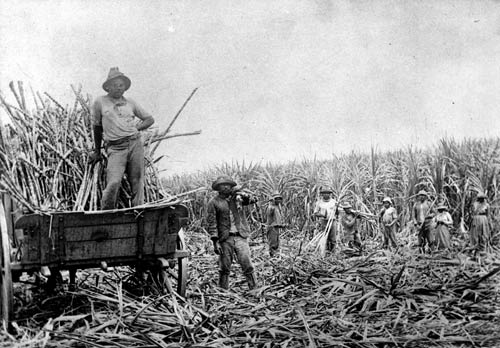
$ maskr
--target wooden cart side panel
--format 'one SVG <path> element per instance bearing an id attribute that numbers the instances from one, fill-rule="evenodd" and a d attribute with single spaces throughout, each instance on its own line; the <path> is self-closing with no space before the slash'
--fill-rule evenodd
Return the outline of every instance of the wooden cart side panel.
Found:
<path id="1" fill-rule="evenodd" d="M 164 256 L 175 251 L 177 233 L 169 234 L 167 230 L 169 219 L 176 219 L 171 209 L 169 210 L 155 210 L 144 212 L 143 217 L 121 224 L 102 224 L 90 226 L 65 227 L 66 241 L 66 262 L 72 261 L 97 259 L 104 260 L 118 258 L 128 258 L 133 259 L 137 256 L 138 244 L 137 235 L 139 231 L 139 224 L 144 223 L 144 239 L 142 247 L 142 256 Z"/>
<path id="2" fill-rule="evenodd" d="M 117 224 L 105 225 L 87 226 L 69 227 L 65 226 L 64 232 L 66 236 L 66 243 L 77 242 L 96 241 L 135 238 L 137 231 L 137 225 L 134 223 L 128 223 L 126 224 Z"/>
<path id="3" fill-rule="evenodd" d="M 136 219 L 136 215 L 131 210 L 126 212 L 114 212 L 106 213 L 92 214 L 81 212 L 55 214 L 52 216 L 59 216 L 64 218 L 65 222 L 65 226 L 69 227 L 98 226 L 104 225 L 125 224 L 133 223 Z"/>
<path id="4" fill-rule="evenodd" d="M 135 258 L 135 250 L 136 242 L 135 238 L 123 238 L 121 239 L 113 239 L 96 242 L 97 241 L 90 241 L 68 242 L 67 247 L 68 253 L 66 257 L 66 263 L 71 262 L 79 262 L 87 260 L 106 261 L 110 259 L 127 257 L 130 258 Z"/>
<path id="5" fill-rule="evenodd" d="M 84 243 L 80 242 L 71 242 L 67 243 L 67 250 L 71 250 L 71 255 L 64 264 L 69 265 L 90 264 L 92 263 L 98 265 L 100 261 L 106 261 L 107 263 L 112 264 L 117 260 L 121 260 L 121 263 L 132 263 L 136 261 L 136 238 L 131 239 L 120 239 L 97 242 L 88 242 Z M 152 258 L 170 256 L 170 253 L 150 253 L 146 251 L 144 254 L 143 259 L 150 259 Z M 173 235 L 167 235 L 165 244 L 175 245 L 177 236 Z M 116 252 L 110 253 L 110 249 L 117 250 Z"/>
<path id="6" fill-rule="evenodd" d="M 15 228 L 23 230 L 23 241 L 21 247 L 20 245 L 21 251 L 22 262 L 29 263 L 40 263 L 41 257 L 41 252 L 43 248 L 41 244 L 41 233 L 42 227 L 44 220 L 43 216 L 39 215 L 28 215 L 26 216 L 22 216 L 16 220 L 15 224 Z"/>
<path id="7" fill-rule="evenodd" d="M 16 223 L 16 228 L 23 229 L 24 245 L 22 263 L 34 265 L 61 264 L 68 264 L 77 265 L 80 261 L 88 264 L 91 260 L 102 261 L 117 259 L 123 260 L 128 259 L 132 262 L 137 258 L 138 252 L 137 236 L 139 223 L 144 223 L 144 242 L 142 246 L 142 256 L 165 256 L 175 253 L 176 249 L 178 231 L 187 219 L 187 209 L 183 206 L 175 206 L 140 211 L 140 219 L 135 212 L 87 214 L 79 212 L 48 215 L 30 215 L 21 217 Z"/>

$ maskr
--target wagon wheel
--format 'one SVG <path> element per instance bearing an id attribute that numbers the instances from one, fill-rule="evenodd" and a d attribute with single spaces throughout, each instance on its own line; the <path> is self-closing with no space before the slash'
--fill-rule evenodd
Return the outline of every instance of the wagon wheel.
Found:
<path id="1" fill-rule="evenodd" d="M 10 252 L 10 240 L 8 233 L 6 214 L 4 207 L 3 200 L 0 199 L 0 259 L 1 266 L 0 283 L 0 302 L 1 308 L 0 308 L 2 324 L 7 328 L 9 325 L 13 312 L 13 291 L 11 267 Z"/>
<path id="2" fill-rule="evenodd" d="M 153 280 L 162 291 L 167 291 L 172 294 L 176 291 L 180 296 L 185 297 L 188 277 L 188 257 L 180 257 L 174 260 L 168 262 L 168 266 L 166 265 L 152 272 Z M 177 251 L 182 251 L 186 250 L 186 246 L 184 238 L 184 232 L 182 228 L 178 235 L 179 237 L 177 241 Z"/>

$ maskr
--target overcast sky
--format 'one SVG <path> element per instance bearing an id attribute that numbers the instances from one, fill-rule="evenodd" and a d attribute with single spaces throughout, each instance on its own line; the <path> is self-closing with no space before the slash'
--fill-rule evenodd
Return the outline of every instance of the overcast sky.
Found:
<path id="1" fill-rule="evenodd" d="M 153 114 L 160 129 L 165 129 L 173 116 L 194 88 L 200 88 L 175 125 L 173 132 L 202 131 L 202 135 L 166 140 L 156 153 L 169 156 L 159 164 L 168 174 L 202 170 L 216 163 L 235 160 L 282 162 L 297 158 L 325 157 L 353 150 L 369 150 L 372 145 L 382 149 L 434 144 L 443 136 L 466 137 L 498 136 L 500 127 L 500 6 L 498 1 L 331 1 L 325 0 L 303 1 L 17 1 L 1 0 L 0 8 L 0 90 L 8 96 L 8 81 L 21 80 L 36 90 L 49 92 L 64 104 L 74 102 L 70 84 L 81 84 L 85 93 L 95 96 L 105 94 L 101 87 L 111 66 L 118 66 L 133 82 L 128 94 Z"/>

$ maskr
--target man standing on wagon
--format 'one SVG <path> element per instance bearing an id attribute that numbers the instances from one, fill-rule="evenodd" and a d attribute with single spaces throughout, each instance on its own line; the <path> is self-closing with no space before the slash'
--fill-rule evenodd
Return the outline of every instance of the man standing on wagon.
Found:
<path id="1" fill-rule="evenodd" d="M 234 255 L 241 267 L 248 284 L 250 291 L 256 287 L 256 283 L 249 245 L 247 239 L 250 235 L 250 231 L 245 210 L 245 206 L 256 202 L 256 198 L 250 193 L 239 188 L 232 178 L 226 175 L 221 175 L 212 184 L 212 189 L 218 192 L 218 195 L 213 198 L 208 202 L 207 209 L 207 216 L 208 230 L 214 246 L 214 251 L 219 257 L 219 286 L 224 289 L 229 289 L 229 276 Z"/>
<path id="2" fill-rule="evenodd" d="M 101 210 L 115 209 L 124 173 L 126 172 L 132 191 L 132 206 L 144 204 L 144 147 L 140 132 L 150 127 L 154 122 L 154 118 L 132 99 L 123 97 L 124 92 L 130 88 L 131 80 L 115 67 L 110 69 L 107 80 L 101 85 L 108 94 L 96 98 L 91 109 L 93 125 L 95 147 L 94 151 L 90 156 L 90 162 L 94 163 L 102 159 L 101 144 L 103 140 L 108 158 L 106 172 L 107 185 L 103 192 L 101 204 Z"/>

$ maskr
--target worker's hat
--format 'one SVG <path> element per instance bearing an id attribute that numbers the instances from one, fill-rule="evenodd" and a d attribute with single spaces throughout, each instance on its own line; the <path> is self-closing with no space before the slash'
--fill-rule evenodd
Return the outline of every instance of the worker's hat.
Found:
<path id="1" fill-rule="evenodd" d="M 271 199 L 283 199 L 283 198 L 279 191 L 273 191 L 273 193 L 271 195 Z"/>
<path id="2" fill-rule="evenodd" d="M 417 194 L 418 196 L 422 195 L 428 197 L 428 193 L 424 190 L 420 190 Z"/>
<path id="3" fill-rule="evenodd" d="M 488 196 L 484 193 L 482 192 L 477 195 L 477 199 L 486 199 L 487 197 Z"/>
<path id="4" fill-rule="evenodd" d="M 319 193 L 320 191 L 320 194 L 328 193 L 333 194 L 333 190 L 329 187 L 321 187 Z"/>
<path id="5" fill-rule="evenodd" d="M 437 208 L 437 210 L 448 210 L 448 207 L 444 204 L 440 204 Z"/>
<path id="6" fill-rule="evenodd" d="M 387 197 L 386 197 L 381 201 L 383 202 L 387 202 L 391 204 L 392 206 L 392 202 L 391 198 Z"/>
<path id="7" fill-rule="evenodd" d="M 352 205 L 348 202 L 345 203 L 341 206 L 343 210 L 344 209 L 351 209 L 352 207 Z"/>
<path id="8" fill-rule="evenodd" d="M 107 79 L 103 84 L 102 87 L 104 90 L 108 92 L 108 88 L 110 83 L 114 80 L 120 78 L 124 81 L 126 85 L 125 90 L 129 89 L 131 85 L 131 80 L 121 72 L 119 71 L 118 67 L 111 67 Z"/>
<path id="9" fill-rule="evenodd" d="M 233 187 L 237 185 L 236 183 L 230 176 L 226 175 L 220 175 L 212 184 L 212 189 L 217 191 L 219 187 L 219 185 L 224 184 L 228 184 L 232 186 L 230 187 Z"/>

